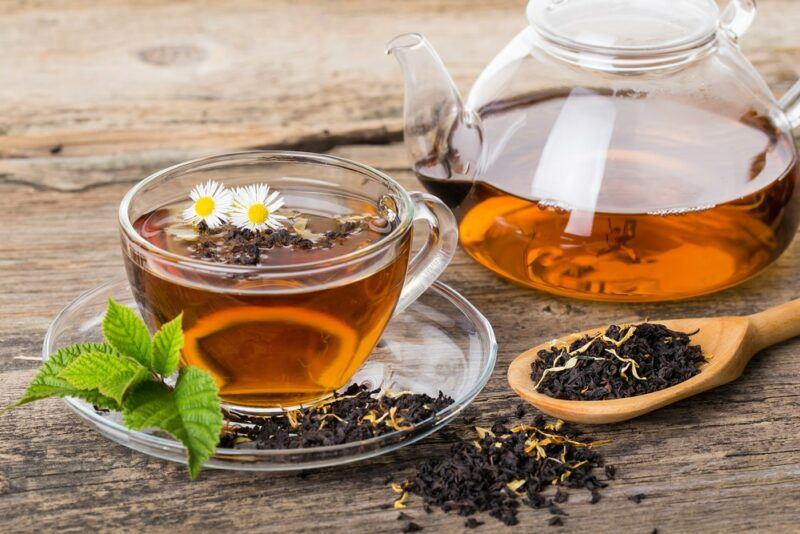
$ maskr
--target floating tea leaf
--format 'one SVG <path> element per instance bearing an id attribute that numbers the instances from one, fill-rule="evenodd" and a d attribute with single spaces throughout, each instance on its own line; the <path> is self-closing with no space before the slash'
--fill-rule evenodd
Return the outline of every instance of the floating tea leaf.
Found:
<path id="1" fill-rule="evenodd" d="M 203 223 L 198 226 L 194 242 L 187 250 L 192 257 L 218 263 L 248 265 L 258 265 L 271 250 L 283 248 L 307 250 L 316 249 L 328 249 L 342 243 L 350 237 L 361 233 L 370 228 L 375 221 L 381 220 L 390 232 L 393 227 L 380 217 L 368 215 L 354 215 L 344 219 L 334 221 L 336 227 L 322 233 L 316 233 L 310 230 L 308 218 L 297 215 L 289 220 L 291 225 L 287 228 L 271 229 L 256 231 L 240 228 L 228 223 L 212 229 Z"/>

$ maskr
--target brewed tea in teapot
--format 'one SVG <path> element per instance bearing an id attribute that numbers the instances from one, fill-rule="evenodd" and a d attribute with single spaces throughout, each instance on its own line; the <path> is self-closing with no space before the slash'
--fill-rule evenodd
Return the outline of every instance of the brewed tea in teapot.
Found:
<path id="1" fill-rule="evenodd" d="M 496 273 L 521 284 L 559 294 L 588 299 L 653 301 L 688 297 L 727 288 L 756 274 L 776 259 L 790 243 L 799 224 L 798 157 L 791 131 L 797 121 L 797 86 L 779 104 L 738 48 L 738 39 L 753 19 L 755 4 L 737 0 L 721 14 L 711 0 L 532 0 L 528 8 L 530 23 L 484 70 L 464 103 L 438 57 L 424 38 L 414 33 L 398 37 L 389 45 L 406 72 L 406 142 L 419 180 L 454 209 L 459 219 L 462 245 L 473 258 Z"/>

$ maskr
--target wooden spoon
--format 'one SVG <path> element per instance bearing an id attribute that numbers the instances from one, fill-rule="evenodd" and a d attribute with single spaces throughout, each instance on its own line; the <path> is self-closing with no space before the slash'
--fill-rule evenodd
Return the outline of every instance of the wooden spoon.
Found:
<path id="1" fill-rule="evenodd" d="M 692 344 L 700 345 L 709 362 L 703 365 L 699 374 L 684 382 L 656 392 L 622 399 L 591 401 L 575 401 L 558 399 L 536 392 L 531 377 L 531 363 L 538 357 L 539 350 L 548 349 L 556 342 L 544 343 L 521 354 L 512 363 L 508 371 L 508 382 L 519 395 L 545 413 L 567 421 L 597 424 L 612 423 L 631 419 L 665 406 L 732 381 L 740 377 L 749 360 L 757 353 L 765 348 L 800 335 L 800 300 L 796 300 L 757 314 L 743 317 L 728 317 L 653 321 L 676 331 L 689 333 L 700 330 L 692 339 Z M 566 344 L 577 336 L 592 335 L 607 330 L 604 326 L 561 338 L 557 341 Z"/>

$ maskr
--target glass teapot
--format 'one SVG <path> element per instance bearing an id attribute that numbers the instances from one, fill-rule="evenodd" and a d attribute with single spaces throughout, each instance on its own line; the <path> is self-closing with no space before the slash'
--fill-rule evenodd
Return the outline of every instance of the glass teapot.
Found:
<path id="1" fill-rule="evenodd" d="M 405 142 L 419 180 L 454 209 L 459 220 L 462 246 L 476 261 L 512 281 L 561 295 L 598 300 L 653 301 L 690 297 L 732 286 L 760 272 L 784 251 L 796 232 L 800 210 L 798 156 L 791 130 L 800 123 L 800 85 L 794 86 L 780 104 L 738 47 L 738 40 L 754 20 L 754 0 L 735 0 L 721 13 L 713 0 L 531 0 L 527 10 L 529 23 L 484 70 L 463 102 L 439 57 L 421 34 L 405 34 L 394 39 L 386 50 L 398 59 L 405 75 Z"/>

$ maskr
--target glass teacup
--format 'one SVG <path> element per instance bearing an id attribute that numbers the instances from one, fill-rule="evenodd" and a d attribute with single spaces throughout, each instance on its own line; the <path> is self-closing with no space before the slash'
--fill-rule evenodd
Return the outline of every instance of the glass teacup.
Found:
<path id="1" fill-rule="evenodd" d="M 119 213 L 126 270 L 136 299 L 149 328 L 156 329 L 182 312 L 186 343 L 182 352 L 182 364 L 203 368 L 215 376 L 223 403 L 240 411 L 255 412 L 315 401 L 346 385 L 374 348 L 391 317 L 413 302 L 443 272 L 455 252 L 458 230 L 452 213 L 439 199 L 423 193 L 408 193 L 390 177 L 366 166 L 336 157 L 294 152 L 252 151 L 210 157 L 183 163 L 156 173 L 136 185 L 124 196 Z M 383 223 L 381 238 L 355 247 L 343 247 L 341 253 L 327 251 L 320 255 L 308 251 L 299 263 L 242 265 L 213 262 L 177 253 L 153 237 L 157 233 L 146 224 L 158 210 L 188 202 L 188 191 L 211 179 L 232 187 L 263 183 L 282 194 L 290 208 L 331 218 L 368 211 Z M 411 254 L 413 223 L 424 222 L 428 228 L 427 239 L 415 256 Z"/>

